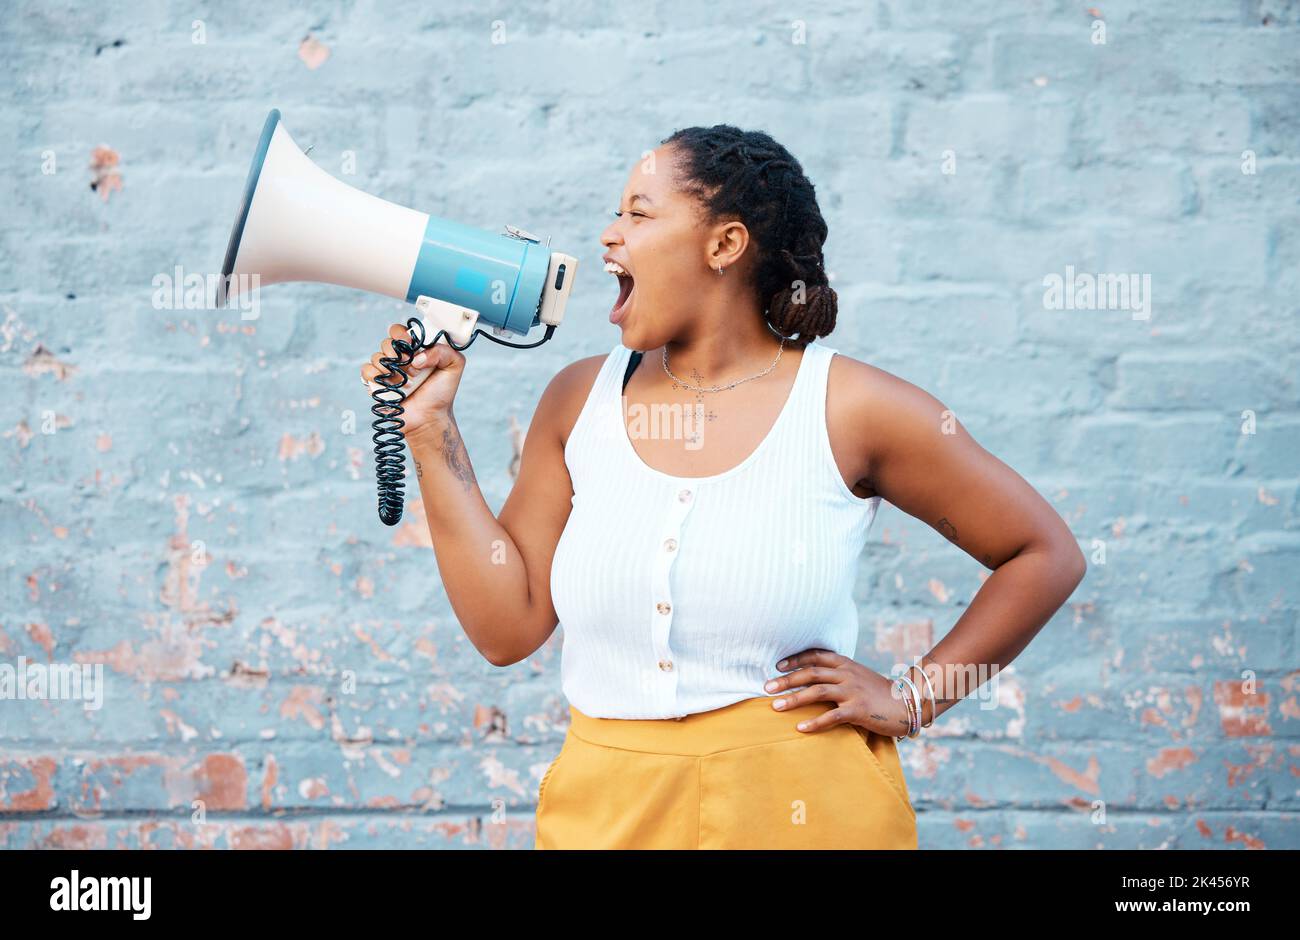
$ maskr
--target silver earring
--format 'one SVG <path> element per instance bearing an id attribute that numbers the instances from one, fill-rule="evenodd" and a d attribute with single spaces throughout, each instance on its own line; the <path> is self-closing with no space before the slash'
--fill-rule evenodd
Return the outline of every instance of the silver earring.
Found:
<path id="1" fill-rule="evenodd" d="M 722 266 L 719 266 L 717 270 L 719 275 L 723 275 L 724 274 L 724 270 Z"/>
<path id="2" fill-rule="evenodd" d="M 800 336 L 800 332 L 797 331 L 789 336 L 783 334 L 776 330 L 766 316 L 763 319 L 770 332 L 784 341 L 788 341 L 795 340 L 796 337 Z"/>

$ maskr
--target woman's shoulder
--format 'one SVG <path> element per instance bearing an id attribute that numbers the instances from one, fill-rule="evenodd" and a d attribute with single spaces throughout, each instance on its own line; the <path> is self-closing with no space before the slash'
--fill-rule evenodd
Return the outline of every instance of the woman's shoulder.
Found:
<path id="1" fill-rule="evenodd" d="M 838 352 L 831 359 L 827 380 L 827 424 L 834 439 L 855 439 L 867 432 L 867 438 L 877 444 L 890 437 L 910 435 L 922 428 L 940 429 L 947 409 L 943 402 L 922 388 L 903 378 L 872 364 Z"/>
<path id="2" fill-rule="evenodd" d="M 562 444 L 566 442 L 593 388 L 598 375 L 611 353 L 605 352 L 575 360 L 561 368 L 550 380 L 539 401 L 533 422 L 547 424 L 556 430 Z"/>
<path id="3" fill-rule="evenodd" d="M 838 399 L 855 408 L 877 408 L 890 405 L 913 406 L 938 401 L 922 388 L 878 366 L 855 358 L 837 350 L 832 350 L 834 354 L 830 362 L 827 381 L 829 386 L 828 399 Z"/>

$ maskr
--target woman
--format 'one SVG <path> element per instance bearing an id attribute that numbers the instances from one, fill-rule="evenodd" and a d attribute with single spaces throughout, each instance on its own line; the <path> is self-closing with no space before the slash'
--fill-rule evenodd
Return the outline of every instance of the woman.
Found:
<path id="1" fill-rule="evenodd" d="M 977 444 L 939 401 L 919 388 L 813 340 L 832 333 L 838 308 L 822 264 L 827 227 L 799 162 L 768 135 L 722 125 L 678 130 L 632 169 L 613 220 L 600 239 L 621 291 L 609 318 L 622 332 L 612 352 L 571 363 L 550 381 L 532 418 L 515 486 L 497 517 L 483 501 L 452 412 L 466 357 L 440 342 L 414 365 L 436 371 L 406 402 L 405 419 L 436 557 L 453 609 L 468 637 L 488 660 L 503 667 L 531 656 L 563 623 L 562 682 L 571 720 L 563 746 L 539 784 L 536 848 L 916 848 L 918 830 L 894 740 L 914 735 L 963 697 L 1018 654 L 1075 589 L 1086 567 L 1070 529 L 1029 484 Z M 853 588 L 860 551 L 882 498 L 929 524 L 993 572 L 946 638 L 894 681 L 852 660 L 859 630 Z M 404 331 L 399 323 L 361 374 L 369 382 Z"/>

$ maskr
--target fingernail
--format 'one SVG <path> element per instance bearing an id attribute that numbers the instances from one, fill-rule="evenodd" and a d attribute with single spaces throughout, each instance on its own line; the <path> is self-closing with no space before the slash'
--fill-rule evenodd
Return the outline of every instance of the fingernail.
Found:
<path id="1" fill-rule="evenodd" d="M 796 725 L 798 730 L 805 730 L 808 726 L 808 722 L 802 722 Z"/>
<path id="2" fill-rule="evenodd" d="M 785 707 L 786 701 L 783 699 L 778 699 L 774 701 L 774 708 L 781 709 Z"/>
<path id="3" fill-rule="evenodd" d="M 424 366 L 427 361 L 427 355 L 424 353 L 420 353 L 414 358 L 413 362 L 415 366 L 420 367 Z"/>
<path id="4" fill-rule="evenodd" d="M 782 659 L 777 665 L 777 669 L 785 669 L 789 660 Z"/>
<path id="5" fill-rule="evenodd" d="M 766 691 L 771 692 L 776 691 L 777 684 L 774 680 L 766 683 L 764 687 Z"/>

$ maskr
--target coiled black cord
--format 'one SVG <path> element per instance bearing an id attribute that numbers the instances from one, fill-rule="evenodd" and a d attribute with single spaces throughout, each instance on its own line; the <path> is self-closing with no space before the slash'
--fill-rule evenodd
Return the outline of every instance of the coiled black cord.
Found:
<path id="1" fill-rule="evenodd" d="M 371 409 L 377 420 L 373 421 L 379 516 L 384 525 L 392 526 L 400 522 L 404 511 L 405 439 L 401 430 L 404 426 L 402 404 L 408 395 L 403 389 L 410 377 L 406 371 L 419 351 L 430 348 L 445 336 L 449 345 L 458 351 L 466 350 L 480 334 L 500 344 L 517 348 L 533 348 L 551 340 L 556 325 L 548 325 L 544 337 L 532 344 L 517 344 L 508 342 L 477 328 L 464 346 L 457 346 L 443 329 L 426 344 L 424 325 L 420 319 L 412 317 L 405 324 L 411 340 L 392 339 L 395 357 L 380 357 L 379 363 L 384 371 L 373 379 L 382 387 L 371 392 L 375 402 Z"/>

